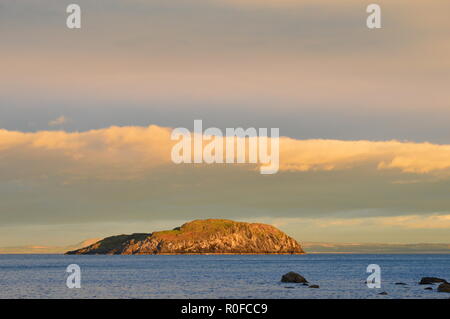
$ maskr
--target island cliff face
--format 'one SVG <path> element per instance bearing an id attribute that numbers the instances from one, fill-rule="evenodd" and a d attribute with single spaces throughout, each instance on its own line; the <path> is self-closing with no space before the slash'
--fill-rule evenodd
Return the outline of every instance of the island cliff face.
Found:
<path id="1" fill-rule="evenodd" d="M 264 224 L 239 222 L 221 219 L 208 219 L 206 220 L 195 220 L 169 231 L 162 231 L 146 234 L 119 235 L 106 238 L 86 247 L 76 250 L 67 252 L 66 254 L 110 254 L 134 255 L 153 254 L 304 254 L 303 250 L 298 242 L 273 226 Z"/>

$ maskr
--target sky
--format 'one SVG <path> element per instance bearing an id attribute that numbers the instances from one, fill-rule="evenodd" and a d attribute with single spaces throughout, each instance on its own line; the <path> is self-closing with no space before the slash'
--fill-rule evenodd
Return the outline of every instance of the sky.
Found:
<path id="1" fill-rule="evenodd" d="M 144 232 L 172 228 L 195 218 L 224 218 L 273 224 L 298 240 L 314 242 L 414 243 L 450 243 L 450 35 L 450 3 L 445 0 L 376 1 L 382 8 L 382 29 L 371 30 L 366 27 L 366 6 L 374 1 L 290 0 L 226 0 L 76 1 L 39 0 L 28 2 L 5 0 L 0 5 L 0 247 L 27 245 L 71 245 L 87 239 L 123 233 Z M 280 171 L 273 175 L 260 175 L 255 165 L 174 165 L 170 159 L 172 127 L 193 128 L 193 120 L 202 118 L 204 127 L 280 128 Z M 66 6 L 75 1 L 82 10 L 82 28 L 76 31 L 66 28 Z"/>

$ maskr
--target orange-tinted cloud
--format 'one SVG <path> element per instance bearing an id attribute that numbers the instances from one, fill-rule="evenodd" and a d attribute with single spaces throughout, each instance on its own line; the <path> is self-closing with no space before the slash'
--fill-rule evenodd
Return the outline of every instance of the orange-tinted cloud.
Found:
<path id="1" fill-rule="evenodd" d="M 408 173 L 429 173 L 446 170 L 450 169 L 450 145 L 439 145 L 427 143 L 417 143 L 393 141 L 384 141 L 380 142 L 368 141 L 311 140 L 296 140 L 287 138 L 282 140 L 281 145 L 281 169 L 286 170 L 299 171 L 322 170 L 348 169 L 365 164 L 372 164 L 379 169 L 398 169 L 403 172 Z"/>
<path id="2" fill-rule="evenodd" d="M 389 227 L 393 227 L 401 229 L 443 229 L 450 228 L 450 214 L 422 214 L 424 215 L 410 214 L 412 215 L 394 216 L 382 216 L 372 217 L 350 218 L 334 218 L 330 217 L 322 218 L 288 218 L 270 219 L 266 221 L 278 227 L 296 224 L 300 226 L 308 225 L 311 227 L 319 228 L 348 227 L 380 227 L 384 228 Z"/>
<path id="3" fill-rule="evenodd" d="M 83 132 L 43 131 L 28 133 L 0 130 L 0 165 L 2 169 L 2 175 L 11 178 L 32 178 L 54 174 L 74 178 L 84 177 L 121 179 L 136 178 L 143 174 L 156 170 L 162 166 L 173 165 L 171 158 L 172 146 L 177 142 L 170 139 L 171 129 L 152 125 L 148 127 L 113 127 Z M 284 137 L 280 139 L 280 171 L 293 172 L 347 170 L 365 166 L 380 170 L 396 170 L 403 173 L 436 174 L 447 176 L 450 171 L 450 145 L 439 145 L 427 143 L 419 143 L 392 141 L 379 141 L 301 140 Z M 204 141 L 203 146 L 207 145 L 210 141 Z M 255 169 L 254 164 L 247 169 Z"/>

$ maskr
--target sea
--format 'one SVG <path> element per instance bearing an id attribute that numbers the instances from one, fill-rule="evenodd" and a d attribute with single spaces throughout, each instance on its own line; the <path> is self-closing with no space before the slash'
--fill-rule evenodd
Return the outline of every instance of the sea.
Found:
<path id="1" fill-rule="evenodd" d="M 304 255 L 137 255 L 130 256 L 120 255 L 111 256 L 61 255 L 0 255 L 0 299 L 19 298 L 194 298 L 204 299 L 227 298 L 279 298 L 310 299 L 347 298 L 354 299 L 369 298 L 373 299 L 436 298 L 449 298 L 450 294 L 437 292 L 437 285 L 418 285 L 420 277 L 431 276 L 450 279 L 450 255 L 370 254 L 308 254 Z M 281 283 L 281 276 L 291 270 L 303 275 L 311 284 L 320 285 L 315 289 L 299 284 Z M 367 267 L 372 264 L 380 266 L 381 288 L 368 288 L 366 282 L 368 276 Z M 67 267 L 72 264 L 78 265 L 80 270 L 80 288 L 68 288 L 67 282 L 72 283 Z M 388 295 L 379 295 L 384 291 Z M 432 290 L 424 289 L 432 286 Z"/>

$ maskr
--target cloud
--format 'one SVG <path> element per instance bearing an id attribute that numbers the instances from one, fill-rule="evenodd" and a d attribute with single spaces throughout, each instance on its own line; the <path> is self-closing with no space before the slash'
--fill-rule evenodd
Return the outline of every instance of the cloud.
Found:
<path id="1" fill-rule="evenodd" d="M 63 176 L 82 179 L 86 177 L 109 179 L 126 179 L 133 178 L 146 171 L 170 161 L 170 129 L 154 126 L 148 127 L 111 127 L 104 129 L 70 133 L 63 131 L 41 131 L 33 133 L 26 133 L 4 130 L 0 130 L 0 167 L 14 169 L 2 174 L 12 178 L 35 178 L 53 176 Z"/>
<path id="2" fill-rule="evenodd" d="M 328 140 L 297 140 L 284 138 L 281 143 L 281 169 L 291 171 L 331 170 L 348 169 L 354 168 L 366 164 L 372 164 L 380 170 L 397 169 L 404 173 L 413 173 L 422 174 L 446 171 L 450 170 L 450 145 L 439 145 L 428 143 L 418 143 L 394 141 L 350 141 Z"/>
<path id="3" fill-rule="evenodd" d="M 28 246 L 8 247 L 0 247 L 0 254 L 63 254 L 68 251 L 85 247 L 95 243 L 103 238 L 91 238 L 93 239 L 88 239 L 81 242 L 73 245 L 63 246 L 48 246 L 32 245 Z"/>
<path id="4" fill-rule="evenodd" d="M 57 118 L 48 122 L 48 125 L 51 126 L 57 126 L 65 124 L 68 120 L 65 116 L 61 116 Z"/>
<path id="5" fill-rule="evenodd" d="M 450 214 L 432 214 L 430 215 L 409 215 L 403 216 L 381 217 L 357 218 L 353 219 L 327 220 L 317 221 L 317 225 L 321 227 L 342 226 L 352 226 L 357 227 L 367 225 L 378 227 L 391 227 L 407 229 L 446 229 L 450 228 Z"/>
<path id="6" fill-rule="evenodd" d="M 170 140 L 171 128 L 152 125 L 147 127 L 113 127 L 82 132 L 42 131 L 31 133 L 4 130 L 0 130 L 0 178 L 13 179 L 29 179 L 52 176 L 61 176 L 71 179 L 93 178 L 106 179 L 129 179 L 138 178 L 161 167 L 174 166 L 171 160 L 171 150 L 176 141 Z M 280 171 L 293 172 L 342 171 L 365 167 L 380 171 L 392 170 L 401 173 L 447 177 L 450 171 L 450 145 L 442 145 L 394 141 L 369 141 L 311 140 L 300 140 L 284 137 L 280 138 Z M 235 165 L 241 169 L 255 170 L 256 165 Z M 203 146 L 210 142 L 205 141 Z"/>
<path id="7" fill-rule="evenodd" d="M 431 244 L 422 243 L 406 244 L 393 244 L 371 243 L 332 243 L 310 242 L 303 242 L 302 246 L 307 253 L 359 253 L 372 254 L 376 253 L 393 254 L 405 254 L 403 253 L 412 254 L 446 254 L 450 253 L 450 245 L 437 243 Z"/>
<path id="8" fill-rule="evenodd" d="M 428 109 L 444 108 L 449 95 L 446 86 L 448 78 L 448 35 L 441 32 L 448 29 L 447 13 L 448 4 L 440 0 L 441 6 L 421 1 L 411 1 L 398 5 L 386 0 L 383 7 L 386 14 L 386 28 L 371 34 L 365 26 L 365 6 L 358 1 L 344 1 L 259 0 L 212 1 L 182 1 L 187 10 L 175 10 L 176 2 L 158 1 L 124 6 L 117 1 L 104 11 L 89 3 L 80 5 L 97 18 L 89 27 L 91 31 L 80 38 L 67 38 L 64 29 L 55 28 L 49 19 L 29 19 L 18 27 L 10 22 L 2 55 L 4 62 L 0 93 L 19 99 L 24 88 L 33 96 L 48 96 L 72 99 L 147 102 L 159 100 L 196 102 L 202 100 L 239 101 L 261 101 L 274 100 L 272 108 L 304 109 L 308 105 L 345 108 L 358 108 L 370 106 L 379 110 L 422 108 L 426 104 Z M 34 22 L 41 23 L 52 36 L 41 39 L 42 43 L 37 47 L 31 39 Z M 260 10 L 258 6 L 295 4 L 301 7 L 270 10 Z M 49 2 L 47 6 L 36 6 L 41 15 L 57 16 L 46 12 L 60 10 Z M 110 32 L 104 33 L 102 19 L 124 22 L 117 25 L 109 24 Z M 235 4 L 249 6 L 254 10 L 229 10 Z M 12 8 L 19 5 L 24 14 L 36 15 L 35 11 L 27 12 L 22 4 L 11 4 Z M 433 55 L 424 55 L 432 38 Z M 14 11 L 5 13 L 5 18 L 15 18 Z M 419 13 L 422 19 L 414 19 Z"/>
<path id="9" fill-rule="evenodd" d="M 416 214 L 399 216 L 384 216 L 355 218 L 335 218 L 331 217 L 319 218 L 287 218 L 267 219 L 266 222 L 278 227 L 283 227 L 289 225 L 297 225 L 301 227 L 307 226 L 318 228 L 353 227 L 357 228 L 362 227 L 379 227 L 385 229 L 388 227 L 392 227 L 400 229 L 446 229 L 450 228 L 450 214 L 442 213 L 438 213 L 434 214 L 428 214 L 420 215 Z"/>

